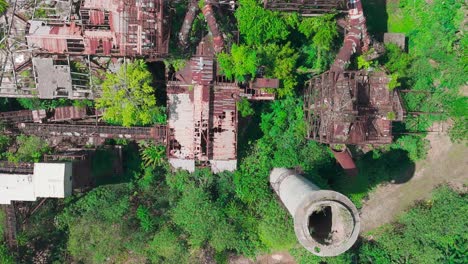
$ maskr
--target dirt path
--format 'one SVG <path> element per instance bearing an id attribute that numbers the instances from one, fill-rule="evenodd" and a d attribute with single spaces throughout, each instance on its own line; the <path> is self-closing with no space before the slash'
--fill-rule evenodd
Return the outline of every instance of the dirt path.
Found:
<path id="1" fill-rule="evenodd" d="M 368 201 L 364 203 L 361 212 L 361 232 L 367 232 L 381 225 L 392 221 L 417 200 L 428 198 L 434 187 L 444 182 L 448 182 L 452 184 L 468 184 L 468 147 L 462 144 L 453 144 L 446 135 L 432 134 L 427 137 L 431 143 L 431 147 L 426 160 L 417 163 L 415 175 L 408 182 L 401 184 L 388 184 L 377 187 L 375 191 L 371 193 Z"/>

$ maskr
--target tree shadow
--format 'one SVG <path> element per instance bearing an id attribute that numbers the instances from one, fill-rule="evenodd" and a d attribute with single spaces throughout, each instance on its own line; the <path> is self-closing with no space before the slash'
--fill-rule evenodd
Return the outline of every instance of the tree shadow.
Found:
<path id="1" fill-rule="evenodd" d="M 155 89 L 155 95 L 157 100 L 157 104 L 159 105 L 166 106 L 167 99 L 166 84 L 166 68 L 164 62 L 160 61 L 154 61 L 156 62 L 151 62 L 147 63 L 148 70 L 151 72 L 153 79 L 153 86 Z"/>
<path id="2" fill-rule="evenodd" d="M 384 183 L 402 184 L 410 180 L 415 175 L 415 164 L 409 157 L 407 151 L 399 149 L 393 149 L 383 153 L 378 154 L 371 151 L 356 159 L 356 164 L 359 171 L 357 176 L 354 177 L 345 175 L 344 171 L 337 173 L 328 179 L 330 186 L 334 189 L 348 196 L 355 201 L 362 200 L 368 193 L 370 191 L 379 184 Z"/>
<path id="3" fill-rule="evenodd" d="M 246 157 L 251 149 L 251 145 L 248 143 L 253 143 L 262 137 L 263 133 L 260 128 L 261 118 L 261 113 L 264 112 L 264 108 L 268 106 L 268 103 L 262 102 L 251 102 L 251 105 L 255 112 L 253 115 L 246 117 L 239 117 L 238 123 L 237 150 L 237 156 L 239 161 Z"/>
<path id="4" fill-rule="evenodd" d="M 142 168 L 141 165 L 141 159 L 138 150 L 138 145 L 134 142 L 130 142 L 123 146 L 115 146 L 117 142 L 109 141 L 107 145 L 88 152 L 88 159 L 81 161 L 74 161 L 73 166 L 73 190 L 79 190 L 82 192 L 103 185 L 112 184 L 127 183 L 131 181 L 135 172 L 140 172 Z"/>
<path id="5" fill-rule="evenodd" d="M 388 19 L 388 15 L 386 9 L 386 4 L 387 0 L 369 0 L 367 1 L 362 1 L 363 6 L 365 15 L 366 16 L 368 32 L 374 36 L 379 41 L 383 41 L 383 34 L 389 30 L 387 25 Z"/>

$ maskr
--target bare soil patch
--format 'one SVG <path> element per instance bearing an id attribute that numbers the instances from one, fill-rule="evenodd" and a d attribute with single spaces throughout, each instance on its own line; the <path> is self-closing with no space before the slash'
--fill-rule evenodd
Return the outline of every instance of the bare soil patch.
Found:
<path id="1" fill-rule="evenodd" d="M 369 198 L 364 204 L 361 211 L 361 232 L 367 232 L 384 224 L 392 222 L 402 213 L 414 204 L 415 201 L 428 198 L 435 187 L 443 183 L 447 183 L 454 186 L 462 186 L 468 184 L 468 147 L 464 144 L 453 144 L 450 140 L 447 135 L 435 133 L 427 136 L 431 147 L 426 160 L 417 163 L 415 175 L 408 182 L 401 184 L 386 184 L 378 186 L 369 196 Z"/>
<path id="2" fill-rule="evenodd" d="M 295 260 L 294 259 L 288 252 L 278 252 L 270 254 L 258 256 L 256 260 L 255 261 L 241 256 L 234 256 L 229 259 L 229 264 L 296 264 Z"/>

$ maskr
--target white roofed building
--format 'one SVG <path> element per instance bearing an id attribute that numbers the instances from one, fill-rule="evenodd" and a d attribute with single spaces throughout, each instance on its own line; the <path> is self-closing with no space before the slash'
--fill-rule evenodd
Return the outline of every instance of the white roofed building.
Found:
<path id="1" fill-rule="evenodd" d="M 9 204 L 13 201 L 34 201 L 38 198 L 64 198 L 72 194 L 72 165 L 69 161 L 65 163 L 34 163 L 34 174 L 10 174 L 0 173 L 0 204 Z"/>

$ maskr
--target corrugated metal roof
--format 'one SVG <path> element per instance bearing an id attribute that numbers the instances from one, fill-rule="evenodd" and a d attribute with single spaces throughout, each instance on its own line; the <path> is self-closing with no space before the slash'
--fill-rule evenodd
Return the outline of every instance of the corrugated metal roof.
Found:
<path id="1" fill-rule="evenodd" d="M 66 107 L 59 107 L 54 109 L 54 115 L 53 120 L 56 121 L 66 120 L 77 119 L 81 119 L 85 117 L 86 115 L 86 108 L 82 108 L 73 106 L 70 106 Z"/>
<path id="2" fill-rule="evenodd" d="M 105 23 L 105 12 L 101 10 L 90 10 L 89 15 L 89 19 L 91 24 L 94 25 L 104 25 Z"/>

